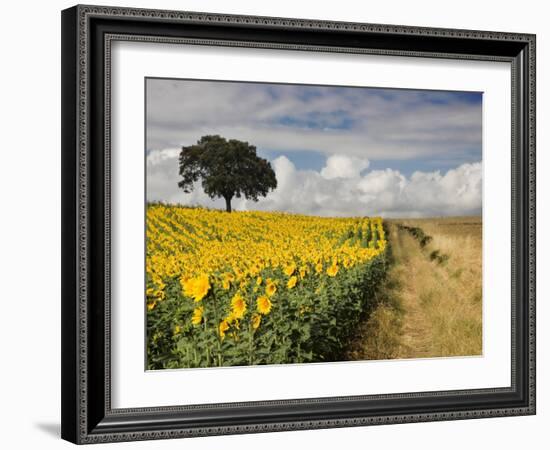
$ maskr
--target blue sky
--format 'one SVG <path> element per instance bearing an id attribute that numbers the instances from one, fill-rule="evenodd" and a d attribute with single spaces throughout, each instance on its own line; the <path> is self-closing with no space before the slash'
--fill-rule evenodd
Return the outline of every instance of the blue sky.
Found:
<path id="1" fill-rule="evenodd" d="M 293 172 L 293 189 L 305 189 L 306 185 L 322 191 L 329 185 L 341 198 L 343 186 L 356 192 L 356 202 L 361 198 L 367 209 L 389 215 L 420 215 L 433 214 L 440 210 L 443 215 L 481 212 L 482 110 L 482 93 L 369 88 L 161 79 L 148 79 L 146 84 L 147 108 L 148 199 L 210 205 L 218 205 L 200 194 L 200 185 L 191 197 L 184 196 L 174 180 L 174 159 L 182 145 L 194 144 L 204 134 L 219 134 L 225 137 L 247 141 L 257 147 L 258 153 L 280 169 Z M 321 212 L 323 201 L 308 205 L 306 199 L 296 199 L 296 205 L 283 205 L 276 196 L 291 186 L 283 186 L 281 192 L 271 194 L 256 204 L 244 201 L 238 207 L 245 209 L 282 209 L 305 213 L 347 215 L 352 211 L 338 209 L 338 199 L 334 199 L 334 207 Z M 457 197 L 446 191 L 445 196 L 455 200 L 456 206 L 431 204 L 419 211 L 404 207 L 415 198 L 411 190 L 416 180 L 437 179 L 441 185 L 432 189 L 453 189 Z M 382 179 L 374 177 L 392 172 L 399 187 L 392 204 L 380 201 L 379 196 L 365 195 Z M 463 173 L 468 173 L 469 179 L 445 181 L 447 174 Z M 425 190 L 423 194 L 436 198 L 435 194 Z M 282 171 L 279 178 L 289 179 Z"/>

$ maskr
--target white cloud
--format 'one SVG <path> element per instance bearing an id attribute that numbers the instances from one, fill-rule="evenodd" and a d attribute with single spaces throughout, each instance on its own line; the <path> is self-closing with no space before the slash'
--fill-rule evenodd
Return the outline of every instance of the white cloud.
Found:
<path id="1" fill-rule="evenodd" d="M 445 173 L 416 171 L 409 178 L 394 169 L 374 170 L 361 174 L 368 166 L 368 161 L 342 155 L 327 158 L 326 165 L 320 171 L 308 170 L 298 170 L 286 156 L 280 156 L 271 162 L 279 184 L 276 189 L 257 202 L 243 199 L 233 199 L 233 207 L 237 210 L 272 210 L 326 216 L 348 216 L 381 215 L 387 217 L 411 217 L 480 214 L 482 203 L 482 162 L 463 164 Z M 199 182 L 192 193 L 186 194 L 177 187 L 178 177 L 177 162 L 178 150 L 167 149 L 154 156 L 150 155 L 147 161 L 147 201 L 161 201 L 218 208 L 225 207 L 222 199 L 210 199 L 203 191 Z"/>
<path id="2" fill-rule="evenodd" d="M 201 205 L 216 208 L 222 208 L 224 204 L 224 200 L 218 199 L 212 200 L 205 194 L 200 185 L 189 194 L 184 193 L 177 185 L 180 178 L 178 171 L 178 159 L 180 150 L 171 148 L 159 151 L 150 152 L 147 158 L 146 178 L 147 190 L 147 201 L 161 201 L 169 203 L 179 203 L 187 205 Z"/>
<path id="3" fill-rule="evenodd" d="M 361 175 L 359 174 L 369 167 L 369 160 L 341 155 L 332 155 L 327 158 L 326 165 L 321 171 L 321 175 L 326 179 L 343 178 L 355 178 Z"/>
<path id="4" fill-rule="evenodd" d="M 369 172 L 359 183 L 359 188 L 363 194 L 360 198 L 361 202 L 387 216 L 438 216 L 480 214 L 482 205 L 482 167 L 481 162 L 463 164 L 455 169 L 447 171 L 443 176 L 439 171 L 431 172 L 416 172 L 408 179 L 397 171 L 389 169 Z"/>
<path id="5" fill-rule="evenodd" d="M 156 151 L 150 152 L 147 156 L 147 161 L 152 167 L 160 165 L 165 161 L 171 161 L 179 156 L 181 149 L 176 148 L 172 149 L 173 148 L 169 148 L 161 151 Z"/>

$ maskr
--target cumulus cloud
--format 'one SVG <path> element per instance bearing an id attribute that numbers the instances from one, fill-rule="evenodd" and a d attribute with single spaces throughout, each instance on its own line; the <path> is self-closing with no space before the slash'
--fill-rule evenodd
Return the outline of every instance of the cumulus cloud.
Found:
<path id="1" fill-rule="evenodd" d="M 361 172 L 369 167 L 369 163 L 368 159 L 364 159 L 342 155 L 332 155 L 327 158 L 326 165 L 321 171 L 321 175 L 326 179 L 343 178 L 354 178 L 359 176 Z"/>
<path id="2" fill-rule="evenodd" d="M 325 216 L 348 216 L 381 215 L 385 217 L 418 217 L 480 214 L 482 205 L 482 162 L 463 164 L 444 173 L 437 171 L 428 172 L 418 171 L 407 177 L 398 171 L 392 169 L 364 171 L 369 167 L 368 161 L 342 155 L 333 155 L 328 158 L 325 165 L 320 171 L 310 170 L 299 170 L 288 157 L 283 155 L 271 161 L 278 181 L 278 188 L 256 202 L 244 199 L 234 199 L 234 209 L 239 210 L 257 210 L 278 211 Z M 177 168 L 178 150 L 168 149 L 147 158 L 147 201 L 156 200 L 187 205 L 199 205 L 216 208 L 224 208 L 224 200 L 208 198 L 198 182 L 192 193 L 188 194 L 177 188 L 178 177 Z"/>
<path id="3" fill-rule="evenodd" d="M 207 196 L 199 185 L 190 193 L 185 193 L 177 185 L 180 178 L 178 171 L 178 160 L 180 149 L 174 149 L 170 148 L 160 151 L 150 152 L 147 157 L 146 172 L 146 193 L 148 202 L 160 201 L 168 203 L 178 203 L 186 205 L 201 205 L 216 208 L 222 208 L 225 204 L 223 200 L 218 199 L 212 200 Z"/>

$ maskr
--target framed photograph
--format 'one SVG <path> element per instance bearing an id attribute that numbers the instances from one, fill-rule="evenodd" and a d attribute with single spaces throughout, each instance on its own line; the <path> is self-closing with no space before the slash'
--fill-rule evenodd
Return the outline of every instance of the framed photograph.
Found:
<path id="1" fill-rule="evenodd" d="M 62 437 L 76 444 L 535 414 L 535 35 L 524 34 L 75 5 L 62 12 Z"/>

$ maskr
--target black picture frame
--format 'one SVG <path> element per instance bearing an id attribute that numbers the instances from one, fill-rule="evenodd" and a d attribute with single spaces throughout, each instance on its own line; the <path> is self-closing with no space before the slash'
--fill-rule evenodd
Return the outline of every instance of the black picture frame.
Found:
<path id="1" fill-rule="evenodd" d="M 535 414 L 535 35 L 526 34 L 245 16 L 78 5 L 62 11 L 62 438 L 78 444 L 90 443 L 353 426 Z M 110 78 L 110 43 L 117 39 L 213 45 L 323 51 L 510 62 L 512 69 L 512 173 L 511 241 L 512 245 L 512 370 L 510 387 L 467 390 L 286 400 L 226 404 L 118 409 L 111 409 L 110 300 L 110 131 L 109 122 Z"/>

